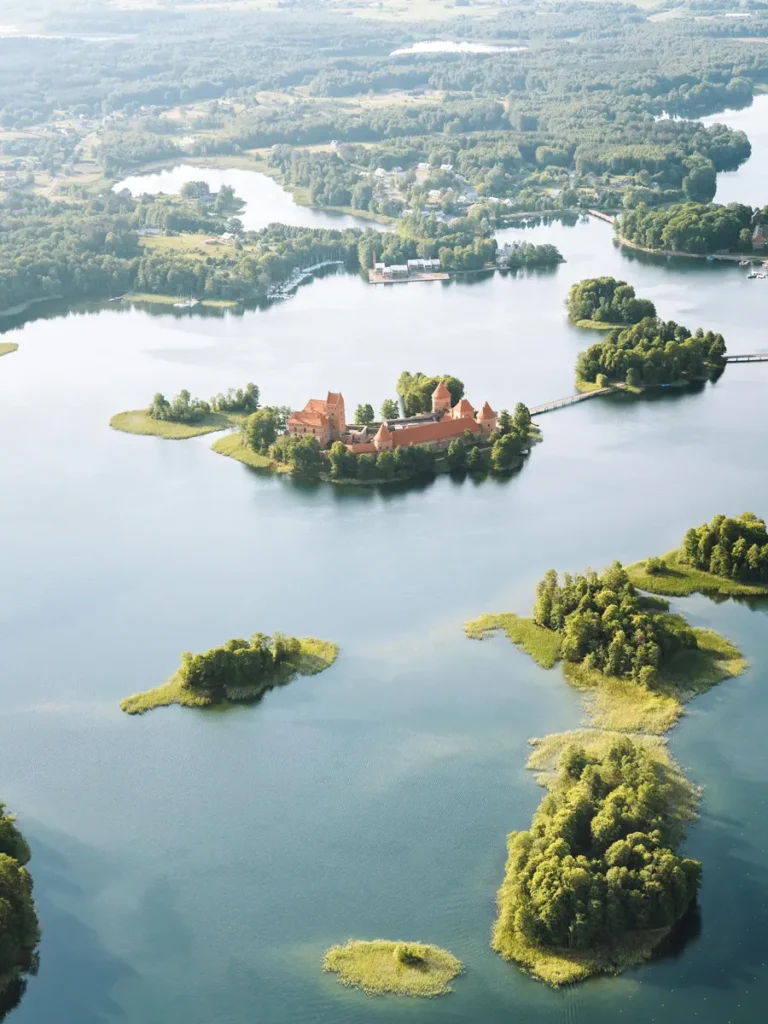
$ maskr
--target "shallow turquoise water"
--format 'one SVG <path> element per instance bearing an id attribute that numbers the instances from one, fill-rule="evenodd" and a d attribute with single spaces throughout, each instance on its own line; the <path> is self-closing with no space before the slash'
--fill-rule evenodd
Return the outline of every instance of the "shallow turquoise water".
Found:
<path id="1" fill-rule="evenodd" d="M 175 443 L 114 433 L 109 415 L 185 386 L 203 395 L 256 379 L 267 402 L 298 404 L 331 388 L 343 390 L 348 407 L 390 396 L 401 369 L 457 373 L 475 403 L 539 402 L 571 393 L 575 356 L 592 336 L 565 325 L 562 303 L 571 282 L 597 272 L 623 275 L 667 317 L 722 330 L 732 351 L 764 348 L 765 292 L 736 268 L 630 259 L 614 249 L 607 224 L 535 228 L 527 237 L 557 241 L 569 261 L 550 274 L 375 289 L 348 275 L 331 275 L 270 310 L 216 318 L 157 316 L 114 308 L 33 322 L 7 335 L 22 347 L 0 362 L 0 527 L 4 597 L 0 610 L 2 794 L 34 847 L 32 867 L 44 930 L 41 971 L 12 1017 L 14 1024 L 243 1024 L 508 1021 L 755 1022 L 768 996 L 766 889 L 766 608 L 696 597 L 675 603 L 694 622 L 730 635 L 751 660 L 748 672 L 696 701 L 670 741 L 691 778 L 705 787 L 701 819 L 691 831 L 686 850 L 705 864 L 699 930 L 671 956 L 616 978 L 553 993 L 497 959 L 488 944 L 507 831 L 526 826 L 541 794 L 524 767 L 530 737 L 577 726 L 583 713 L 558 671 L 544 672 L 502 639 L 466 641 L 461 623 L 485 610 L 527 610 L 536 581 L 549 566 L 570 570 L 653 554 L 675 546 L 686 527 L 720 512 L 768 511 L 764 446 L 768 365 L 734 366 L 702 392 L 650 401 L 596 400 L 541 419 L 545 437 L 519 475 L 505 482 L 439 481 L 414 492 L 360 495 L 260 476 L 209 451 L 210 437 Z M 342 651 L 333 669 L 269 694 L 259 706 L 209 714 L 169 708 L 135 720 L 120 713 L 119 698 L 164 680 L 185 648 L 200 649 L 235 635 L 274 629 L 335 639 Z M 318 969 L 324 948 L 351 936 L 423 939 L 450 948 L 468 967 L 450 998 L 422 1003 L 370 998 L 343 989 Z"/>

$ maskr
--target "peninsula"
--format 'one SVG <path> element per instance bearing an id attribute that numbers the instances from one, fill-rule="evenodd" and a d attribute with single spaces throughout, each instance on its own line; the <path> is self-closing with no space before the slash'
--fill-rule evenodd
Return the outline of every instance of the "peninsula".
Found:
<path id="1" fill-rule="evenodd" d="M 709 523 L 687 530 L 681 547 L 659 557 L 653 557 L 626 567 L 629 578 L 636 586 L 653 593 L 674 596 L 684 596 L 695 592 L 720 594 L 727 596 L 753 596 L 768 595 L 768 535 L 765 522 L 753 513 L 746 512 L 735 518 L 718 515 Z"/>
<path id="2" fill-rule="evenodd" d="M 121 709 L 129 714 L 141 714 L 153 708 L 178 704 L 191 707 L 205 707 L 217 704 L 257 701 L 270 689 L 288 682 L 296 676 L 317 674 L 329 667 L 337 657 L 338 647 L 334 643 L 313 638 L 298 638 L 276 633 L 272 636 L 256 632 L 249 641 L 240 638 L 229 640 L 223 645 L 200 654 L 183 653 L 180 667 L 166 683 L 154 689 L 134 694 L 121 702 Z"/>
<path id="3" fill-rule="evenodd" d="M 184 389 L 170 402 L 159 392 L 155 394 L 148 408 L 118 413 L 110 419 L 110 426 L 114 429 L 128 433 L 161 437 L 166 439 L 179 440 L 227 429 L 239 424 L 244 416 L 254 412 L 259 408 L 259 388 L 250 382 L 245 388 L 231 389 L 225 394 L 219 394 L 206 401 L 192 397 L 189 391 Z"/>
<path id="4" fill-rule="evenodd" d="M 493 934 L 493 949 L 551 985 L 569 984 L 599 973 L 616 973 L 647 958 L 696 898 L 702 865 L 675 852 L 696 809 L 697 793 L 669 757 L 661 736 L 677 722 L 686 701 L 746 667 L 746 663 L 732 643 L 712 631 L 690 627 L 681 616 L 669 614 L 667 602 L 640 594 L 618 561 L 601 574 L 590 571 L 561 579 L 550 569 L 538 586 L 532 618 L 489 614 L 466 624 L 468 637 L 480 639 L 499 629 L 547 669 L 564 660 L 566 679 L 583 692 L 591 729 L 538 740 L 529 767 L 546 772 L 539 779 L 549 792 L 534 816 L 530 831 L 511 833 L 505 878 L 498 895 L 498 915 Z"/>
<path id="5" fill-rule="evenodd" d="M 365 941 L 351 940 L 345 944 L 330 948 L 324 956 L 323 970 L 337 974 L 341 984 L 359 988 L 370 995 L 395 994 L 399 995 L 430 997 L 446 994 L 452 990 L 450 982 L 464 970 L 461 962 L 448 951 L 435 946 L 418 943 L 381 940 Z"/>

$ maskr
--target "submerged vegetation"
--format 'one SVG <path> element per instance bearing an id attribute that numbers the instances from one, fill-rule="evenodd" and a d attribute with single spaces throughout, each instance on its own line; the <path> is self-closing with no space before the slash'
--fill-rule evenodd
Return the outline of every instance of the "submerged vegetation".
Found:
<path id="1" fill-rule="evenodd" d="M 336 973 L 342 985 L 359 988 L 370 995 L 396 994 L 406 996 L 434 997 L 451 992 L 451 981 L 461 973 L 463 967 L 460 961 L 449 952 L 438 947 L 419 943 L 378 940 L 369 941 L 351 940 L 345 944 L 330 948 L 324 956 L 323 970 Z"/>
<path id="2" fill-rule="evenodd" d="M 249 641 L 239 638 L 227 641 L 224 645 L 199 654 L 183 653 L 180 667 L 166 683 L 155 689 L 135 694 L 121 701 L 121 709 L 129 714 L 141 714 L 153 708 L 175 704 L 198 707 L 234 702 L 257 701 L 270 689 L 288 682 L 295 676 L 316 674 L 328 668 L 336 658 L 338 651 L 337 644 L 312 638 L 301 639 L 276 633 L 272 636 L 257 632 Z"/>
<path id="3" fill-rule="evenodd" d="M 40 931 L 32 893 L 33 887 L 32 880 L 25 866 L 31 857 L 29 846 L 17 828 L 13 815 L 7 813 L 4 805 L 0 803 L 0 995 L 11 986 L 18 984 L 23 975 L 37 972 L 37 948 L 40 938 Z"/>

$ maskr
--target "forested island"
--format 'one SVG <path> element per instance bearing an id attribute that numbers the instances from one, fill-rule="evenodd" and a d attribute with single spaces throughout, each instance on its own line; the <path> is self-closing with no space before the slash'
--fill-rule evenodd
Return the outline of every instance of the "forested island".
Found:
<path id="1" fill-rule="evenodd" d="M 40 940 L 40 930 L 33 898 L 33 883 L 26 866 L 31 856 L 29 846 L 15 824 L 14 816 L 8 813 L 4 805 L 0 802 L 0 998 L 16 988 L 20 997 L 27 975 L 36 973 L 38 964 L 37 946 Z"/>
<path id="2" fill-rule="evenodd" d="M 249 382 L 245 388 L 231 389 L 225 394 L 217 394 L 208 401 L 192 397 L 189 391 L 184 389 L 169 402 L 162 393 L 156 393 L 146 410 L 132 410 L 117 414 L 110 419 L 110 426 L 114 429 L 133 434 L 157 436 L 169 439 L 182 439 L 222 430 L 239 424 L 244 417 L 258 411 L 260 394 L 258 386 Z"/>
<path id="3" fill-rule="evenodd" d="M 707 380 L 723 371 L 725 364 L 726 344 L 721 334 L 699 328 L 693 333 L 683 325 L 649 316 L 634 325 L 613 331 L 603 340 L 594 344 L 579 355 L 576 368 L 577 381 L 589 383 L 624 382 L 632 389 L 662 385 L 683 385 Z"/>
<path id="4" fill-rule="evenodd" d="M 746 596 L 768 594 L 768 535 L 765 522 L 753 513 L 745 512 L 734 518 L 719 514 L 710 522 L 688 530 L 680 547 L 660 557 L 655 556 L 629 566 L 627 572 L 635 585 L 650 592 L 672 596 L 681 596 L 696 592 Z"/>
<path id="5" fill-rule="evenodd" d="M 312 675 L 323 671 L 333 663 L 338 653 L 337 644 L 313 638 L 298 638 L 277 633 L 272 636 L 256 632 L 248 641 L 240 638 L 229 640 L 223 645 L 198 654 L 183 651 L 180 666 L 165 684 L 151 690 L 134 694 L 121 702 L 121 709 L 129 714 L 142 714 L 151 709 L 174 704 L 190 707 L 203 707 L 230 702 L 253 702 L 259 700 L 268 690 L 288 682 L 298 675 Z"/>
<path id="6" fill-rule="evenodd" d="M 346 944 L 330 948 L 323 958 L 323 971 L 337 974 L 340 984 L 361 989 L 368 995 L 394 994 L 404 996 L 432 997 L 446 994 L 452 991 L 450 982 L 463 971 L 463 964 L 448 951 L 438 947 L 421 943 L 407 942 L 350 940 Z"/>
<path id="7" fill-rule="evenodd" d="M 712 631 L 690 627 L 681 616 L 669 614 L 666 601 L 642 595 L 618 561 L 604 572 L 559 576 L 551 569 L 539 584 L 532 617 L 527 619 L 508 613 L 484 616 L 466 624 L 467 635 L 478 640 L 500 629 L 545 668 L 565 662 L 565 678 L 583 693 L 591 729 L 538 739 L 528 767 L 544 773 L 538 779 L 549 791 L 534 816 L 530 830 L 510 834 L 506 874 L 498 895 L 498 915 L 491 944 L 497 951 L 551 985 L 569 984 L 599 973 L 614 973 L 647 959 L 696 898 L 702 866 L 676 852 L 696 809 L 697 791 L 683 777 L 658 738 L 675 724 L 688 700 L 726 678 L 742 672 L 746 664 L 733 644 Z"/>
<path id="8" fill-rule="evenodd" d="M 768 233 L 768 207 L 757 208 L 737 203 L 722 205 L 711 203 L 686 203 L 650 209 L 643 206 L 625 213 L 614 223 L 618 238 L 646 249 L 692 255 L 735 253 L 748 256 L 754 252 L 759 255 L 764 247 Z"/>
<path id="9" fill-rule="evenodd" d="M 644 318 L 656 318 L 656 308 L 650 300 L 637 298 L 633 287 L 623 281 L 619 281 L 612 277 L 606 276 L 601 278 L 584 279 L 571 287 L 567 301 L 567 308 L 570 319 L 580 326 L 605 330 L 637 323 Z"/>

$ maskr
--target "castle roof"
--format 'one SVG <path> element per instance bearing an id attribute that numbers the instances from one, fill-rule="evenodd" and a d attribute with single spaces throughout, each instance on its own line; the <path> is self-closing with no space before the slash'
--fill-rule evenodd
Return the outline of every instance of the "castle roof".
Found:
<path id="1" fill-rule="evenodd" d="M 441 399 L 451 398 L 451 395 L 444 382 L 441 380 L 433 392 L 431 397 Z"/>
<path id="2" fill-rule="evenodd" d="M 462 398 L 454 409 L 452 414 L 457 418 L 470 417 L 474 418 L 475 414 L 475 410 L 471 404 L 466 398 Z"/>
<path id="3" fill-rule="evenodd" d="M 374 441 L 384 441 L 391 440 L 393 436 L 391 431 L 388 428 L 385 422 L 382 422 L 374 438 Z"/>
<path id="4" fill-rule="evenodd" d="M 497 414 L 493 411 L 488 402 L 489 401 L 485 401 L 480 414 L 480 418 L 484 420 L 496 417 Z"/>
<path id="5" fill-rule="evenodd" d="M 466 430 L 476 433 L 480 433 L 481 427 L 473 417 L 450 418 L 445 417 L 439 421 L 396 430 L 392 435 L 394 445 L 398 447 L 416 444 L 427 444 L 454 437 L 461 437 Z"/>
<path id="6" fill-rule="evenodd" d="M 319 412 L 312 409 L 305 409 L 305 410 L 292 413 L 289 419 L 289 424 L 319 427 L 323 427 L 327 425 L 327 417 L 323 412 Z"/>
<path id="7" fill-rule="evenodd" d="M 340 393 L 328 392 L 326 403 L 329 406 L 334 405 L 338 405 L 342 401 L 342 397 Z"/>

